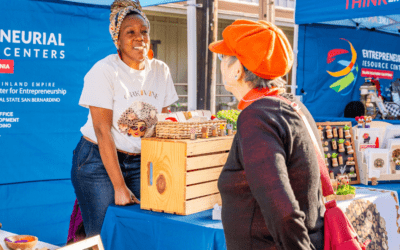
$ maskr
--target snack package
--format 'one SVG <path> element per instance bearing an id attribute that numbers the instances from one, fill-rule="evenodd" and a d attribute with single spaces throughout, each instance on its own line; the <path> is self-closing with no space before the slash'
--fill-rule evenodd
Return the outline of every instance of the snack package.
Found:
<path id="1" fill-rule="evenodd" d="M 211 115 L 212 115 L 210 110 L 203 110 L 203 116 L 206 117 L 209 122 L 211 119 Z"/>
<path id="2" fill-rule="evenodd" d="M 170 116 L 170 114 L 166 113 L 158 113 L 160 114 L 156 114 L 157 120 L 160 121 L 165 121 L 166 118 Z"/>
<path id="3" fill-rule="evenodd" d="M 183 112 L 176 112 L 176 114 L 178 122 L 186 122 L 187 121 L 185 116 Z"/>
<path id="4" fill-rule="evenodd" d="M 186 112 L 182 112 L 184 115 L 186 119 L 187 120 L 188 120 L 193 117 L 192 116 L 192 115 L 190 111 Z"/>
<path id="5" fill-rule="evenodd" d="M 207 118 L 202 116 L 197 116 L 193 117 L 187 120 L 187 122 L 202 122 L 207 121 Z"/>

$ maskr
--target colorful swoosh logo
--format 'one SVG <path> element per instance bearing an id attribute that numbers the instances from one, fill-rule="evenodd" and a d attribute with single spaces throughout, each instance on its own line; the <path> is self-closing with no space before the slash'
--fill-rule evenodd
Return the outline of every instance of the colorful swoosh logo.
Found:
<path id="1" fill-rule="evenodd" d="M 330 87 L 332 89 L 336 92 L 340 92 L 350 85 L 350 84 L 354 82 L 358 74 L 358 67 L 356 64 L 357 54 L 352 44 L 348 40 L 341 38 L 349 43 L 352 56 L 351 62 L 342 61 L 338 64 L 344 65 L 346 67 L 341 70 L 335 72 L 327 71 L 328 74 L 335 78 L 342 77 L 342 78 L 333 83 Z M 327 61 L 328 64 L 336 60 L 335 56 L 343 54 L 350 53 L 344 49 L 334 49 L 328 52 Z"/>
<path id="2" fill-rule="evenodd" d="M 328 64 L 332 63 L 335 59 L 335 56 L 343 54 L 346 54 L 350 52 L 344 49 L 334 49 L 328 52 L 327 62 Z"/>

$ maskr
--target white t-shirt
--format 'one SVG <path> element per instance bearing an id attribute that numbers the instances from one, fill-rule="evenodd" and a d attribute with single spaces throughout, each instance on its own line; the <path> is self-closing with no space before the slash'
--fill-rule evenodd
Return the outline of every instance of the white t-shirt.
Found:
<path id="1" fill-rule="evenodd" d="M 87 108 L 93 106 L 113 110 L 113 122 L 111 130 L 117 149 L 133 153 L 140 153 L 141 147 L 141 136 L 145 134 L 146 123 L 155 125 L 155 113 L 161 113 L 162 108 L 169 106 L 178 100 L 178 97 L 171 76 L 169 68 L 164 62 L 154 59 L 146 61 L 144 70 L 136 70 L 131 68 L 122 61 L 117 54 L 112 54 L 96 63 L 86 75 L 84 79 L 84 87 L 78 104 Z M 97 142 L 91 115 L 89 110 L 88 121 L 81 129 L 82 134 L 94 141 Z"/>

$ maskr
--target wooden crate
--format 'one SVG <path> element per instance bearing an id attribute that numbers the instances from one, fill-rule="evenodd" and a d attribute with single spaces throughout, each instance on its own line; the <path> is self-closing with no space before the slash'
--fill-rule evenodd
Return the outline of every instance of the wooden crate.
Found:
<path id="1" fill-rule="evenodd" d="M 217 203 L 221 206 L 221 198 L 218 190 L 217 183 L 218 178 L 225 163 L 233 140 L 233 136 L 224 136 L 205 139 L 190 140 L 168 139 L 150 138 L 142 139 L 141 172 L 141 208 L 154 211 L 187 215 L 210 209 Z"/>

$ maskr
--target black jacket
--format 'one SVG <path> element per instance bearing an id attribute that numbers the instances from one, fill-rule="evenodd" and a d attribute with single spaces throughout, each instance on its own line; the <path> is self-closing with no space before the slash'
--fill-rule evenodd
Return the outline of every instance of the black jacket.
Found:
<path id="1" fill-rule="evenodd" d="M 325 211 L 323 203 L 319 168 L 312 141 L 306 128 L 300 117 L 289 105 L 274 97 L 269 97 L 255 102 L 242 111 L 238 119 L 238 130 L 236 134 L 226 163 L 219 178 L 218 185 L 222 199 L 222 221 L 228 250 L 285 249 L 323 249 L 323 215 Z M 297 102 L 311 125 L 316 138 L 320 143 L 320 136 L 314 120 L 306 108 L 302 103 Z M 294 101 L 291 94 L 283 94 L 288 99 Z"/>

